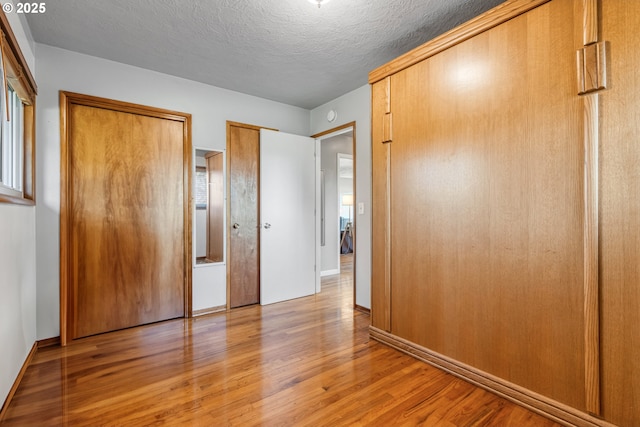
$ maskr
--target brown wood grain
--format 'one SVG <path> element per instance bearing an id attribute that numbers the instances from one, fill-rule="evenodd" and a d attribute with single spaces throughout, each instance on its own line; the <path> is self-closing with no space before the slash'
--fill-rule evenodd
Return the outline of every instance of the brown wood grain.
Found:
<path id="1" fill-rule="evenodd" d="M 227 122 L 227 133 L 228 179 L 229 185 L 228 200 L 229 206 L 228 235 L 229 240 L 228 263 L 228 302 L 230 308 L 259 303 L 260 299 L 259 266 L 259 176 L 260 136 L 259 127 Z M 235 229 L 233 224 L 238 224 L 239 228 Z"/>
<path id="2" fill-rule="evenodd" d="M 389 255 L 390 247 L 388 239 L 389 227 L 389 196 L 388 187 L 389 157 L 390 145 L 384 143 L 383 118 L 386 114 L 388 102 L 388 81 L 381 81 L 372 85 L 372 167 L 373 173 L 372 180 L 372 253 L 371 317 L 372 325 L 386 331 L 390 331 L 390 297 L 389 293 L 390 287 L 390 274 Z"/>
<path id="3" fill-rule="evenodd" d="M 50 347 L 38 350 L 6 412 L 3 426 L 48 425 L 94 426 L 99 425 L 211 425 L 249 426 L 272 425 L 317 426 L 390 426 L 395 425 L 552 427 L 558 424 L 369 338 L 369 316 L 352 309 L 353 290 L 349 268 L 343 275 L 323 278 L 321 294 L 263 307 L 254 306 L 197 318 L 174 320 L 75 341 L 65 348 Z"/>
<path id="4" fill-rule="evenodd" d="M 190 277 L 191 253 L 189 204 L 190 196 L 190 167 L 191 151 L 189 115 L 105 99 L 63 92 L 61 96 L 61 296 L 61 341 L 63 345 L 75 338 L 182 316 L 190 315 Z"/>
<path id="5" fill-rule="evenodd" d="M 205 156 L 207 164 L 208 201 L 207 206 L 207 259 L 216 262 L 222 262 L 224 257 L 224 211 L 225 207 L 224 198 L 224 165 L 222 152 L 212 152 Z"/>
<path id="6" fill-rule="evenodd" d="M 393 140 L 390 144 L 391 246 L 391 333 L 573 407 L 585 411 L 585 373 L 583 256 L 583 228 L 584 224 L 582 106 L 575 89 L 575 19 L 573 2 L 553 1 L 496 26 L 391 76 L 391 111 L 393 115 Z M 374 195 L 384 190 L 378 176 L 385 174 L 374 153 Z M 381 293 L 378 277 L 372 294 L 377 302 Z M 380 117 L 374 99 L 373 132 Z M 374 269 L 382 261 L 374 243 Z M 379 223 L 374 224 L 374 242 L 380 238 Z M 379 321 L 373 305 L 374 326 Z"/>
<path id="7" fill-rule="evenodd" d="M 184 316 L 184 274 L 183 143 L 183 123 L 179 122 L 74 104 L 69 111 L 70 128 L 71 224 L 70 236 L 72 279 L 75 300 L 73 317 L 75 338 L 157 321 Z"/>
<path id="8" fill-rule="evenodd" d="M 369 83 L 372 84 L 407 68 L 479 34 L 541 5 L 551 0 L 506 0 L 505 2 L 469 21 L 424 44 L 379 67 L 369 73 Z"/>
<path id="9" fill-rule="evenodd" d="M 640 127 L 640 105 L 637 100 L 640 89 L 640 58 L 636 50 L 640 40 L 640 3 L 620 0 L 601 2 L 601 32 L 602 40 L 610 43 L 610 62 L 611 82 L 610 89 L 599 93 L 600 103 L 600 145 L 599 150 L 600 190 L 600 298 L 601 318 L 600 341 L 601 355 L 602 415 L 608 420 L 622 426 L 640 426 L 640 198 Z"/>
<path id="10" fill-rule="evenodd" d="M 583 18 L 583 31 L 582 44 L 585 46 L 599 41 L 598 8 L 599 0 L 582 0 Z"/>
<path id="11" fill-rule="evenodd" d="M 598 216 L 599 198 L 598 190 L 599 184 L 598 152 L 599 148 L 599 94 L 593 94 L 583 97 L 584 113 L 584 150 L 585 154 L 584 187 L 585 208 L 584 231 L 584 308 L 585 330 L 585 388 L 586 410 L 593 414 L 600 415 L 600 342 L 599 338 L 600 326 L 600 317 L 599 298 L 600 294 L 599 279 L 599 220 Z"/>

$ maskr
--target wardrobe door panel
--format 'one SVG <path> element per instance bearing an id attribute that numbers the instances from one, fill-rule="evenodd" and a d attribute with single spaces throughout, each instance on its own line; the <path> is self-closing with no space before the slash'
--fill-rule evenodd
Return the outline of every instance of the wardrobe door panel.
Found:
<path id="1" fill-rule="evenodd" d="M 394 139 L 390 144 L 391 332 L 434 351 L 574 407 L 584 410 L 583 231 L 583 170 L 582 103 L 576 92 L 574 21 L 574 2 L 559 0 L 543 5 L 391 76 L 390 97 Z"/>

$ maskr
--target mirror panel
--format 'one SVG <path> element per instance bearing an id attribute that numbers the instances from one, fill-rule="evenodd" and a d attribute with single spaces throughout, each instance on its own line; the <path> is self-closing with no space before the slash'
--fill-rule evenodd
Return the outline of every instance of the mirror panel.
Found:
<path id="1" fill-rule="evenodd" d="M 224 262 L 224 223 L 225 219 L 224 194 L 224 155 L 222 151 L 196 149 L 195 156 L 195 189 L 194 193 L 195 205 L 195 230 L 194 234 L 195 240 L 195 256 L 197 265 Z"/>

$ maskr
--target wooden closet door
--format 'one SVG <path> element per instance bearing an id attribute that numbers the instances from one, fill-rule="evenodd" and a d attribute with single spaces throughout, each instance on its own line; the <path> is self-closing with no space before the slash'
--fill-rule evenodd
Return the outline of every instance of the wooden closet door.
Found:
<path id="1" fill-rule="evenodd" d="M 229 195 L 229 219 L 228 282 L 229 308 L 233 308 L 253 304 L 260 303 L 259 238 L 259 181 L 260 127 L 229 122 L 227 126 L 227 143 Z"/>
<path id="2" fill-rule="evenodd" d="M 67 135 L 65 164 L 67 188 L 63 188 L 64 212 L 62 270 L 69 284 L 68 338 L 72 339 L 163 320 L 185 316 L 185 273 L 190 255 L 186 239 L 185 198 L 185 179 L 184 152 L 190 153 L 190 146 L 185 139 L 186 122 L 130 112 L 118 111 L 118 105 L 108 107 L 70 103 L 66 111 Z"/>
<path id="3" fill-rule="evenodd" d="M 577 96 L 574 25 L 582 16 L 574 16 L 574 2 L 561 0 L 548 3 L 390 76 L 390 109 L 393 119 L 393 136 L 388 156 L 380 151 L 376 165 L 390 164 L 391 332 L 429 349 L 579 409 L 585 409 L 585 374 L 583 258 L 584 238 L 582 100 Z M 383 313 L 374 316 L 377 323 L 385 321 Z M 375 300 L 379 302 L 382 291 L 376 291 Z M 375 194 L 385 194 L 384 187 Z"/>

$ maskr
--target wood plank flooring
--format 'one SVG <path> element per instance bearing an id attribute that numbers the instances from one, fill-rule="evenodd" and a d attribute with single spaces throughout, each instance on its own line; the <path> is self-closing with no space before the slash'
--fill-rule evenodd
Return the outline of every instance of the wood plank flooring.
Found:
<path id="1" fill-rule="evenodd" d="M 167 425 L 214 426 L 369 426 L 416 425 L 443 426 L 554 426 L 553 422 L 404 354 L 368 339 L 369 316 L 352 309 L 353 285 L 349 269 L 344 267 L 342 275 L 323 278 L 322 294 L 263 307 L 252 306 L 198 318 L 174 320 L 77 340 L 65 348 L 55 347 L 40 349 L 28 369 L 1 426 L 145 426 Z"/>

